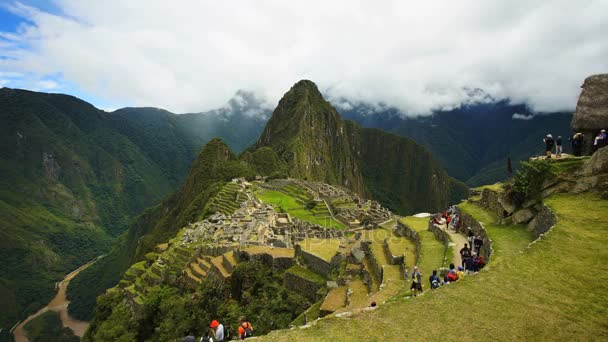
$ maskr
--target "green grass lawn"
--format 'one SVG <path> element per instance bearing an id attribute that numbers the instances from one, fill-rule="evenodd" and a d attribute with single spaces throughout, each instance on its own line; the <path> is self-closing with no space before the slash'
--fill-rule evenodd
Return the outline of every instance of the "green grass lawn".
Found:
<path id="1" fill-rule="evenodd" d="M 402 222 L 408 225 L 409 227 L 418 232 L 421 240 L 421 250 L 420 257 L 418 261 L 418 266 L 422 273 L 423 274 L 425 289 L 428 288 L 427 279 L 432 273 L 432 271 L 443 266 L 446 249 L 443 243 L 435 238 L 434 234 L 427 230 L 429 218 L 418 218 L 409 216 L 402 218 Z M 408 267 L 412 268 L 412 265 L 408 263 Z"/>
<path id="2" fill-rule="evenodd" d="M 264 338 L 276 341 L 301 341 L 320 340 L 359 341 L 363 339 L 377 341 L 394 341 L 403 339 L 428 341 L 435 340 L 499 341 L 514 340 L 558 340 L 569 341 L 608 340 L 608 274 L 605 270 L 608 259 L 608 201 L 600 199 L 598 194 L 589 193 L 576 195 L 556 195 L 545 202 L 557 213 L 559 220 L 553 230 L 538 242 L 526 249 L 530 236 L 520 227 L 505 227 L 486 222 L 488 232 L 495 245 L 495 255 L 488 270 L 474 276 L 468 276 L 457 283 L 434 291 L 428 291 L 421 297 L 408 299 L 400 298 L 373 311 L 358 313 L 346 318 L 331 318 L 320 321 L 313 327 L 302 330 L 276 332 Z M 471 214 L 483 216 L 488 214 L 473 206 Z"/>
<path id="3" fill-rule="evenodd" d="M 296 218 L 326 227 L 341 229 L 345 229 L 346 226 L 335 220 L 329 215 L 324 214 L 322 210 L 317 216 L 314 211 L 307 210 L 304 205 L 297 202 L 295 197 L 279 191 L 271 190 L 265 190 L 256 193 L 256 196 L 262 201 L 271 205 L 277 209 L 282 208 L 287 213 Z"/>

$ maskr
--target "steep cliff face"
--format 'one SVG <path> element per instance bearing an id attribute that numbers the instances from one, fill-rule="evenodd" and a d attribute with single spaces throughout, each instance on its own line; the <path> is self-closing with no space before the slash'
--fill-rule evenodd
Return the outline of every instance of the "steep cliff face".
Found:
<path id="1" fill-rule="evenodd" d="M 260 138 L 254 148 L 271 147 L 289 167 L 291 177 L 322 181 L 347 187 L 362 194 L 366 193 L 361 175 L 359 162 L 357 157 L 351 154 L 350 141 L 345 127 L 345 123 L 330 103 L 325 101 L 314 83 L 307 80 L 302 80 L 294 85 L 284 96 L 279 103 Z"/>

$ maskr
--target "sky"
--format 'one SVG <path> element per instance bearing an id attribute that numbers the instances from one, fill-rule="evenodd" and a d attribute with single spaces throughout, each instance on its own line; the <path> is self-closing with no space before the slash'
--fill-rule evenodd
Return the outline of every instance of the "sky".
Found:
<path id="1" fill-rule="evenodd" d="M 140 0 L 0 0 L 0 86 L 71 94 L 84 99 L 103 109 L 112 109 L 124 106 L 157 106 L 178 113 L 199 112 L 221 107 L 239 90 L 252 91 L 273 106 L 294 83 L 301 79 L 313 80 L 328 98 L 347 105 L 358 102 L 395 106 L 406 115 L 422 115 L 488 99 L 479 89 L 492 98 L 527 104 L 536 113 L 574 110 L 583 79 L 591 74 L 608 72 L 608 1 L 451 0 L 441 1 L 334 1 L 229 0 L 223 1 L 185 0 L 176 1 Z"/>

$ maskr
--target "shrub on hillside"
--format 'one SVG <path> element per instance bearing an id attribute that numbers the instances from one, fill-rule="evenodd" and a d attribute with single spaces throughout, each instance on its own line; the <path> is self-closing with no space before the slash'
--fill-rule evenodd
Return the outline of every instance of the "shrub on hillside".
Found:
<path id="1" fill-rule="evenodd" d="M 534 161 L 521 162 L 520 167 L 517 172 L 512 181 L 505 185 L 505 191 L 516 205 L 520 205 L 529 199 L 540 199 L 543 182 L 556 176 L 551 166 L 550 161 L 546 160 L 532 160 Z"/>

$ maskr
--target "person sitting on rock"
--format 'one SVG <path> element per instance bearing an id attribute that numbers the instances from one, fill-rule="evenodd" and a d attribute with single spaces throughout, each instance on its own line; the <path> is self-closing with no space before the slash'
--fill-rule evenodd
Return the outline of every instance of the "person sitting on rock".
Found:
<path id="1" fill-rule="evenodd" d="M 440 287 L 441 285 L 441 281 L 437 274 L 438 272 L 437 270 L 433 270 L 432 274 L 429 278 L 430 286 L 431 289 L 436 289 Z"/>
<path id="2" fill-rule="evenodd" d="M 456 275 L 458 276 L 458 279 L 460 279 L 464 278 L 464 268 L 461 267 L 463 266 L 458 266 L 458 271 L 456 271 Z"/>
<path id="3" fill-rule="evenodd" d="M 547 134 L 543 141 L 545 144 L 545 149 L 546 159 L 551 159 L 553 147 L 554 147 L 554 140 L 551 134 Z"/>
<path id="4" fill-rule="evenodd" d="M 468 257 L 467 257 L 463 260 L 464 268 L 467 274 L 477 273 L 477 270 L 474 258 L 469 255 Z"/>
<path id="5" fill-rule="evenodd" d="M 606 135 L 605 134 L 605 129 L 604 131 L 603 129 L 604 133 L 600 132 L 597 134 L 594 140 L 593 147 L 593 152 L 597 151 L 597 150 L 603 146 L 605 146 L 605 139 Z"/>
<path id="6" fill-rule="evenodd" d="M 475 260 L 475 264 L 477 271 L 481 270 L 486 265 L 484 256 L 478 256 Z"/>
<path id="7" fill-rule="evenodd" d="M 464 246 L 459 252 L 461 256 L 462 261 L 462 265 L 464 268 L 465 264 L 465 259 L 470 257 L 471 256 L 471 252 L 469 248 L 467 243 L 465 243 Z"/>

